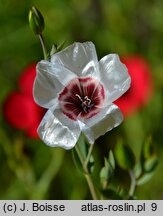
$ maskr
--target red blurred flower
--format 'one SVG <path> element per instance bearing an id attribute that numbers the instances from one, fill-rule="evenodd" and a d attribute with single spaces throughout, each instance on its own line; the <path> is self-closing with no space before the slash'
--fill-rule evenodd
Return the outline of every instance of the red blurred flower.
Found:
<path id="1" fill-rule="evenodd" d="M 131 77 L 131 86 L 129 90 L 117 100 L 114 103 L 120 108 L 124 115 L 125 116 L 127 116 L 133 113 L 143 106 L 148 102 L 150 98 L 152 93 L 153 85 L 150 69 L 148 64 L 145 59 L 139 56 L 127 56 L 129 57 L 121 58 L 121 60 L 126 66 Z"/>
<path id="2" fill-rule="evenodd" d="M 44 110 L 40 107 L 35 104 L 32 93 L 34 79 L 36 75 L 36 64 L 33 64 L 29 66 L 24 70 L 19 78 L 18 82 L 20 91 L 15 91 L 10 93 L 6 99 L 5 103 L 4 101 L 3 111 L 5 119 L 14 127 L 18 129 L 24 129 L 28 137 L 32 137 L 36 138 L 38 137 L 37 132 L 37 128 L 43 116 L 44 112 Z"/>

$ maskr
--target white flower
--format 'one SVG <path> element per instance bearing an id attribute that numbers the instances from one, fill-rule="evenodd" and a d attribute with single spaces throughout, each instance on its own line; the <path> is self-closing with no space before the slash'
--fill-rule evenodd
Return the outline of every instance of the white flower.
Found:
<path id="1" fill-rule="evenodd" d="M 37 65 L 37 74 L 34 85 L 34 98 L 37 104 L 48 109 L 39 126 L 38 131 L 40 137 L 46 144 L 53 147 L 58 146 L 68 149 L 73 148 L 79 138 L 81 131 L 84 133 L 90 143 L 93 144 L 96 139 L 121 123 L 123 119 L 121 112 L 117 106 L 112 103 L 123 94 L 127 91 L 130 85 L 130 78 L 128 74 L 126 66 L 120 62 L 118 55 L 114 54 L 107 55 L 98 61 L 94 44 L 91 42 L 86 42 L 84 43 L 74 43 L 62 51 L 57 53 L 52 56 L 50 61 L 42 60 Z"/>

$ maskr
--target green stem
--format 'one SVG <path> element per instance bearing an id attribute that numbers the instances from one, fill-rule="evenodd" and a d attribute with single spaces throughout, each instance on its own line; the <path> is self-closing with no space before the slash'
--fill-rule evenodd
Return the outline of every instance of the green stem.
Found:
<path id="1" fill-rule="evenodd" d="M 89 148 L 88 154 L 84 163 L 85 166 L 87 166 L 91 156 L 93 150 L 94 144 L 91 144 Z"/>
<path id="2" fill-rule="evenodd" d="M 93 200 L 97 200 L 98 199 L 94 185 L 92 179 L 91 175 L 89 173 L 85 173 L 85 177 L 90 190 Z"/>
<path id="3" fill-rule="evenodd" d="M 84 173 L 87 183 L 89 187 L 89 189 L 93 199 L 96 200 L 98 199 L 98 196 L 97 196 L 95 187 L 91 176 L 89 172 L 87 164 L 89 163 L 87 162 L 86 164 L 87 159 L 89 162 L 88 157 L 90 158 L 90 156 L 93 148 L 92 146 L 94 145 L 91 145 L 87 156 L 86 161 L 85 161 L 81 152 L 77 145 L 76 144 L 75 148 L 78 155 L 83 168 Z"/>
<path id="4" fill-rule="evenodd" d="M 44 59 L 47 60 L 48 59 L 48 55 L 47 50 L 45 44 L 44 39 L 42 34 L 39 34 L 38 37 L 39 37 L 42 48 L 44 56 Z"/>
<path id="5" fill-rule="evenodd" d="M 136 187 L 136 180 L 135 175 L 133 170 L 130 170 L 129 172 L 131 180 L 131 183 L 129 191 L 129 197 L 132 197 L 134 194 Z"/>

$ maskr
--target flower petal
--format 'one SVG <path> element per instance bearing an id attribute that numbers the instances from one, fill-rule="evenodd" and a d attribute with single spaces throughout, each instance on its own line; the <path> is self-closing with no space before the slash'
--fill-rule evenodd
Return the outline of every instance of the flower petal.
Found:
<path id="1" fill-rule="evenodd" d="M 64 87 L 69 81 L 76 77 L 77 76 L 70 71 L 62 66 L 58 64 L 54 64 L 50 62 L 43 60 L 37 64 L 37 75 L 34 83 L 34 87 L 33 91 L 35 102 L 41 106 L 47 108 L 49 108 L 53 106 L 55 102 L 55 100 L 58 94 Z"/>
<path id="2" fill-rule="evenodd" d="M 122 122 L 123 118 L 122 114 L 120 110 L 116 105 L 112 104 L 111 104 L 106 107 L 98 114 L 92 118 L 83 122 L 79 122 L 81 129 L 86 136 L 88 140 L 91 144 L 93 144 L 95 140 L 99 137 L 112 129 L 117 126 Z"/>
<path id="3" fill-rule="evenodd" d="M 60 109 L 55 109 L 54 111 L 50 110 L 48 110 L 41 122 L 39 127 L 38 130 L 39 135 L 44 142 L 48 145 L 52 147 L 58 147 L 56 146 L 62 147 L 65 149 L 69 149 L 73 148 L 77 141 L 79 137 L 80 133 L 80 129 L 78 123 L 69 119 L 69 118 L 64 115 Z"/>
<path id="4" fill-rule="evenodd" d="M 118 98 L 127 91 L 130 86 L 131 80 L 131 79 L 128 73 L 126 66 L 120 62 L 119 56 L 115 54 L 111 54 L 106 56 L 105 56 L 101 59 L 99 63 L 100 67 L 101 75 L 101 82 L 105 85 L 105 89 L 108 97 L 108 101 L 111 102 L 115 101 Z"/>
<path id="5" fill-rule="evenodd" d="M 82 43 L 77 42 L 64 49 L 64 50 L 53 55 L 50 62 L 57 63 L 64 66 L 64 67 L 77 74 L 77 76 L 81 77 L 82 76 L 91 76 L 96 78 L 99 77 L 98 61 L 96 52 L 94 44 L 92 42 L 88 42 Z"/>

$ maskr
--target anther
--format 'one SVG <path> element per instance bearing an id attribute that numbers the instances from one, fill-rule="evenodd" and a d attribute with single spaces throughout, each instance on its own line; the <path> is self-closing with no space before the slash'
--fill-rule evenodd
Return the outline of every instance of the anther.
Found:
<path id="1" fill-rule="evenodd" d="M 87 97 L 89 96 L 85 96 L 83 100 L 82 97 L 80 95 L 76 94 L 75 96 L 77 96 L 81 102 L 81 107 L 83 108 L 84 112 L 89 112 L 87 111 L 95 105 L 91 104 L 91 100 Z"/>

